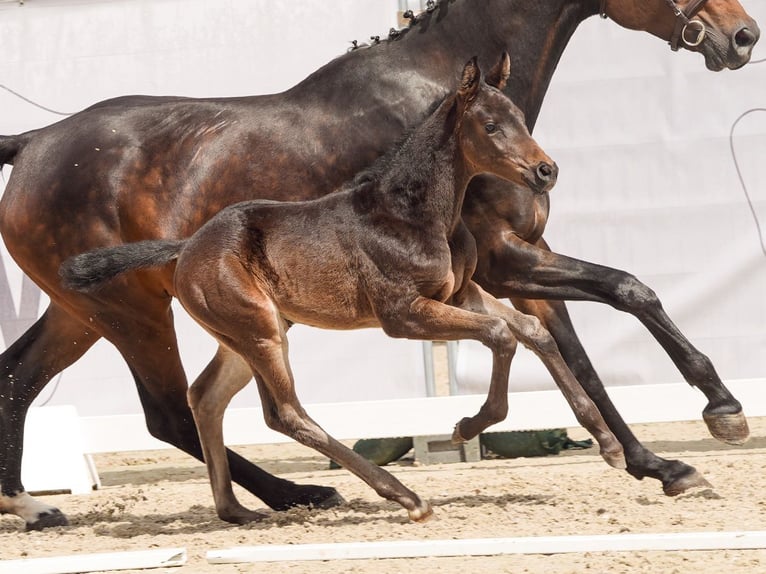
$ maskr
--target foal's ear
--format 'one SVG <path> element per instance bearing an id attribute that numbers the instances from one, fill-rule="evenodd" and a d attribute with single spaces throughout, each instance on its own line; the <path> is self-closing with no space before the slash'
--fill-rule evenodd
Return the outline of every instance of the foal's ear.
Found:
<path id="1" fill-rule="evenodd" d="M 501 56 L 500 60 L 492 69 L 488 74 L 486 82 L 490 85 L 500 90 L 504 89 L 510 74 L 510 57 L 507 51 L 504 51 Z"/>
<path id="2" fill-rule="evenodd" d="M 477 58 L 475 56 L 465 64 L 462 74 L 460 85 L 457 94 L 459 99 L 466 103 L 470 102 L 475 98 L 480 86 L 481 78 L 481 73 L 477 63 Z"/>

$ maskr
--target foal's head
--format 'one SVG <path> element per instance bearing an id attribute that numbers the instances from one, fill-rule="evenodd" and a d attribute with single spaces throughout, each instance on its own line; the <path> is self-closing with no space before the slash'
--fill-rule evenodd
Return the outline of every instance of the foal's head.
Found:
<path id="1" fill-rule="evenodd" d="M 458 138 L 465 158 L 475 175 L 487 173 L 524 185 L 539 193 L 548 192 L 556 182 L 558 169 L 556 165 L 529 134 L 523 113 L 501 92 L 510 74 L 510 58 L 505 52 L 500 61 L 488 75 L 487 82 L 483 81 L 475 58 L 466 64 L 456 96 Z"/>

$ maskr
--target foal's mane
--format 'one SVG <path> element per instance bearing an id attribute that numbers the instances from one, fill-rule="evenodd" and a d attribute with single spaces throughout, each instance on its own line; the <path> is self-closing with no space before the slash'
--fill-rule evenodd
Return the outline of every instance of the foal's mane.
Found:
<path id="1" fill-rule="evenodd" d="M 370 192 L 379 187 L 386 179 L 394 185 L 405 182 L 425 181 L 432 175 L 435 158 L 432 152 L 454 133 L 455 129 L 451 115 L 455 112 L 457 95 L 453 92 L 443 98 L 432 103 L 422 121 L 409 128 L 401 137 L 370 165 L 356 174 L 342 189 Z"/>

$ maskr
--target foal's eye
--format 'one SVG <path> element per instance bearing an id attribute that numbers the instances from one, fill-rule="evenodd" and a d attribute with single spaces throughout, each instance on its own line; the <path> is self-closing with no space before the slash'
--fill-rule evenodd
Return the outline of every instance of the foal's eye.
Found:
<path id="1" fill-rule="evenodd" d="M 495 133 L 497 129 L 497 128 L 496 124 L 490 122 L 490 123 L 485 124 L 485 131 L 489 134 Z"/>

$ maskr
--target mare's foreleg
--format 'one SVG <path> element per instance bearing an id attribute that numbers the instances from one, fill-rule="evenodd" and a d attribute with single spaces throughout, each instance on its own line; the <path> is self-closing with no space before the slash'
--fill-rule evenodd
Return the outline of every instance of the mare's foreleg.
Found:
<path id="1" fill-rule="evenodd" d="M 474 278 L 497 297 L 510 297 L 517 308 L 538 317 L 553 336 L 563 357 L 578 380 L 596 404 L 612 430 L 624 447 L 628 472 L 637 478 L 651 477 L 660 480 L 667 495 L 677 495 L 693 487 L 708 486 L 708 482 L 693 467 L 677 460 L 669 460 L 659 457 L 642 445 L 627 425 L 609 397 L 600 378 L 581 344 L 569 317 L 565 303 L 554 299 L 569 299 L 608 302 L 604 299 L 599 266 L 570 259 L 550 252 L 542 240 L 535 246 L 509 235 L 504 244 L 493 251 L 495 263 L 492 267 L 481 264 Z"/>
<path id="2" fill-rule="evenodd" d="M 635 277 L 623 271 L 574 259 L 526 244 L 520 246 L 530 272 L 524 274 L 523 279 L 512 278 L 505 287 L 509 297 L 585 300 L 604 303 L 633 315 L 645 326 L 663 348 L 689 384 L 699 388 L 706 396 L 708 403 L 703 412 L 703 417 L 712 435 L 723 442 L 739 445 L 747 441 L 749 429 L 740 404 L 723 384 L 710 359 L 693 346 L 666 314 L 657 295 Z"/>

